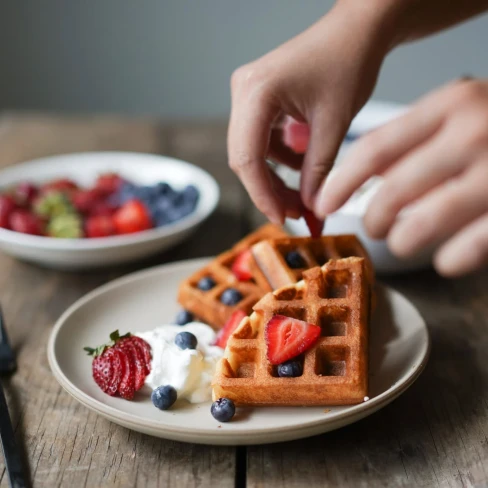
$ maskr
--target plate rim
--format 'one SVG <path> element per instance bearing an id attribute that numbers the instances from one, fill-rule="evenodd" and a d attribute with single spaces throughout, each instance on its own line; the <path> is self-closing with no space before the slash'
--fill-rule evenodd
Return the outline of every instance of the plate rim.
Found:
<path id="1" fill-rule="evenodd" d="M 116 408 L 105 404 L 82 391 L 67 378 L 56 359 L 54 350 L 57 337 L 67 318 L 76 310 L 91 300 L 109 290 L 149 275 L 156 274 L 162 269 L 171 271 L 180 268 L 204 265 L 211 257 L 204 258 L 188 259 L 164 264 L 133 272 L 115 279 L 98 287 L 81 297 L 68 307 L 56 322 L 50 334 L 47 346 L 48 363 L 54 376 L 58 382 L 72 397 L 91 410 L 116 423 L 123 423 L 124 427 L 136 430 L 140 428 L 155 430 L 155 424 L 153 420 L 143 420 L 130 413 L 123 412 Z M 378 285 L 389 294 L 397 295 L 408 302 L 417 312 L 422 322 L 426 340 L 423 344 L 423 349 L 419 354 L 419 359 L 414 368 L 409 371 L 404 380 L 366 402 L 349 407 L 347 411 L 338 414 L 332 418 L 328 417 L 307 421 L 298 425 L 279 428 L 280 437 L 288 439 L 308 436 L 293 436 L 294 432 L 317 428 L 317 433 L 320 425 L 324 425 L 324 431 L 332 430 L 365 417 L 380 409 L 400 396 L 416 381 L 425 368 L 431 351 L 431 340 L 427 325 L 425 321 L 411 301 L 398 291 L 385 285 Z M 238 431 L 223 429 L 189 429 L 163 424 L 160 437 L 165 437 L 168 432 L 168 439 L 171 435 L 196 436 L 215 439 L 219 444 L 237 445 L 239 439 L 253 439 L 250 444 L 260 443 L 256 438 L 266 436 L 271 433 L 276 434 L 276 427 L 254 428 Z M 339 424 L 330 429 L 326 428 L 331 424 Z M 209 444 L 203 438 L 200 443 Z M 356 418 L 351 422 L 347 422 L 351 417 Z M 187 442 L 199 443 L 196 439 Z M 226 442 L 234 438 L 236 442 Z M 137 427 L 126 427 L 131 424 Z"/>

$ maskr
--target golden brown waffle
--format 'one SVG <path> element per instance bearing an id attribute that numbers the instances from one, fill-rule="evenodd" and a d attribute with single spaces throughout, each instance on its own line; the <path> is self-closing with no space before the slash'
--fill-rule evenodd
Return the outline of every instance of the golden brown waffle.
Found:
<path id="1" fill-rule="evenodd" d="M 302 281 L 266 294 L 254 307 L 254 313 L 244 319 L 229 339 L 223 358 L 219 361 L 213 380 L 213 399 L 228 397 L 238 404 L 253 405 L 340 405 L 360 403 L 368 393 L 368 332 L 370 287 L 366 278 L 364 258 L 352 257 L 328 262 L 322 268 L 316 267 L 304 272 Z M 267 347 L 265 341 L 265 326 L 274 315 L 283 315 L 307 321 L 322 328 L 321 336 L 315 345 L 298 358 L 303 362 L 303 376 L 291 378 L 278 377 L 275 367 L 267 360 Z"/>
<path id="2" fill-rule="evenodd" d="M 356 256 L 365 258 L 365 268 L 368 281 L 372 284 L 374 280 L 374 271 L 370 258 L 358 238 L 354 235 L 334 235 L 332 236 L 323 236 L 319 238 L 297 237 L 281 237 L 273 239 L 267 239 L 259 242 L 252 246 L 252 252 L 254 259 L 252 271 L 256 282 L 263 290 L 267 286 L 272 290 L 294 283 L 302 279 L 303 272 L 307 269 L 323 265 L 330 259 L 338 259 Z M 303 259 L 305 267 L 293 270 L 287 263 L 285 256 L 291 251 L 297 251 Z"/>
<path id="3" fill-rule="evenodd" d="M 228 251 L 221 254 L 204 267 L 182 282 L 179 289 L 178 300 L 181 305 L 203 321 L 216 329 L 222 327 L 235 310 L 242 310 L 247 314 L 251 313 L 253 305 L 269 290 L 269 285 L 264 284 L 264 289 L 253 280 L 245 282 L 239 281 L 231 271 L 231 266 L 238 255 L 243 251 L 250 248 L 254 244 L 263 239 L 282 237 L 288 235 L 279 227 L 272 224 L 266 224 L 244 238 Z M 227 288 L 234 288 L 241 292 L 243 299 L 234 306 L 227 306 L 220 302 L 220 297 Z M 213 278 L 217 285 L 209 291 L 203 291 L 197 288 L 197 284 L 201 278 L 208 276 Z"/>

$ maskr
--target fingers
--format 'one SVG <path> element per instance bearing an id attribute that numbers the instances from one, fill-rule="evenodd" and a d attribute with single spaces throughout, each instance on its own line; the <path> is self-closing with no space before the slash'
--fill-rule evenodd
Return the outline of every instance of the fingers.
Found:
<path id="1" fill-rule="evenodd" d="M 302 167 L 301 184 L 300 190 L 303 202 L 306 207 L 313 210 L 317 192 L 332 167 L 334 161 L 347 129 L 347 124 L 341 124 L 338 118 L 332 116 L 332 113 L 317 113 L 313 117 L 310 123 L 310 138 Z"/>
<path id="2" fill-rule="evenodd" d="M 360 138 L 348 152 L 334 174 L 326 180 L 319 192 L 315 205 L 315 211 L 318 216 L 324 217 L 337 210 L 347 201 L 354 191 L 372 176 L 383 173 L 386 169 L 413 148 L 427 140 L 438 130 L 442 123 L 442 111 L 435 107 L 430 108 L 428 102 L 424 104 L 393 121 Z"/>
<path id="3" fill-rule="evenodd" d="M 229 165 L 241 180 L 257 208 L 262 212 L 273 222 L 277 224 L 283 223 L 284 217 L 284 211 L 283 206 L 273 187 L 271 177 L 265 161 L 268 151 L 268 147 L 272 123 L 280 111 L 276 108 L 257 90 L 247 90 L 241 86 L 237 86 L 233 91 L 233 100 L 228 135 L 228 143 Z M 242 85 L 243 81 L 237 81 L 235 85 Z"/>
<path id="4" fill-rule="evenodd" d="M 443 245 L 436 253 L 434 259 L 434 264 L 438 272 L 442 275 L 448 277 L 454 277 L 471 272 L 488 264 L 488 213 L 486 213 L 465 227 Z"/>
<path id="5" fill-rule="evenodd" d="M 383 184 L 373 198 L 366 213 L 364 221 L 366 229 L 371 237 L 379 239 L 385 237 L 393 224 L 400 210 L 444 181 L 458 175 L 464 167 L 465 162 L 461 152 L 464 148 L 453 149 L 450 144 L 455 135 L 450 129 L 436 134 L 426 142 L 409 152 L 394 165 L 387 170 Z"/>
<path id="6" fill-rule="evenodd" d="M 300 193 L 298 191 L 288 188 L 278 175 L 271 170 L 270 169 L 270 174 L 274 190 L 281 200 L 283 202 L 285 215 L 290 218 L 297 219 L 301 217 L 302 211 L 302 205 Z"/>
<path id="7" fill-rule="evenodd" d="M 459 177 L 435 189 L 419 200 L 413 205 L 409 213 L 397 220 L 388 236 L 388 245 L 394 254 L 401 257 L 410 256 L 423 249 L 436 245 L 444 241 L 459 230 L 488 211 L 488 200 L 486 196 L 486 183 L 488 179 L 488 165 L 484 162 L 470 168 L 471 170 Z"/>
<path id="8" fill-rule="evenodd" d="M 273 129 L 271 133 L 268 151 L 268 157 L 274 161 L 285 165 L 293 169 L 298 170 L 302 167 L 303 161 L 303 154 L 298 154 L 283 143 L 283 131 L 279 129 Z"/>

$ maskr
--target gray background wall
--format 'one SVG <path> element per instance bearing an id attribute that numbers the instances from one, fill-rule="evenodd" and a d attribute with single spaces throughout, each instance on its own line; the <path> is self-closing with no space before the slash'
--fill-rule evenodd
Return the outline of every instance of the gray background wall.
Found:
<path id="1" fill-rule="evenodd" d="M 228 78 L 235 67 L 260 55 L 302 30 L 329 9 L 333 2 L 328 0 L 74 0 L 3 0 L 0 9 L 0 109 L 11 108 L 46 110 L 124 112 L 155 115 L 165 118 L 194 118 L 227 116 L 229 108 Z M 488 77 L 488 16 L 485 15 L 433 38 L 398 49 L 388 58 L 373 97 L 402 102 L 408 102 L 443 82 L 465 73 Z"/>

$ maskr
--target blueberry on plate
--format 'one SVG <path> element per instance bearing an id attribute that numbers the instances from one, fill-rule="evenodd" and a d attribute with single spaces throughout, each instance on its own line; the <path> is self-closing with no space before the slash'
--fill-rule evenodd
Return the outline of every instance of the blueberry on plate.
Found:
<path id="1" fill-rule="evenodd" d="M 242 300 L 243 296 L 240 291 L 234 288 L 227 288 L 222 294 L 220 298 L 221 303 L 228 306 L 232 306 L 237 304 L 238 303 Z"/>
<path id="2" fill-rule="evenodd" d="M 179 348 L 183 350 L 188 349 L 196 349 L 198 342 L 196 336 L 190 332 L 179 332 L 175 337 L 175 343 Z"/>
<path id="3" fill-rule="evenodd" d="M 285 259 L 287 263 L 290 268 L 295 269 L 305 268 L 306 264 L 304 258 L 296 251 L 291 251 L 286 254 Z"/>
<path id="4" fill-rule="evenodd" d="M 213 278 L 209 276 L 205 276 L 199 280 L 197 284 L 197 288 L 203 291 L 208 291 L 215 287 L 216 286 L 216 282 Z"/>
<path id="5" fill-rule="evenodd" d="M 182 310 L 176 315 L 175 322 L 176 324 L 181 326 L 193 321 L 194 317 L 192 313 L 186 310 Z"/>
<path id="6" fill-rule="evenodd" d="M 233 401 L 227 398 L 220 398 L 212 404 L 211 409 L 211 413 L 213 417 L 217 420 L 221 422 L 228 422 L 234 417 L 235 413 L 235 406 Z"/>
<path id="7" fill-rule="evenodd" d="M 279 377 L 297 377 L 302 375 L 303 371 L 302 362 L 295 360 L 290 360 L 282 363 L 277 366 L 277 372 Z"/>
<path id="8" fill-rule="evenodd" d="M 175 402 L 177 398 L 177 393 L 174 387 L 170 385 L 163 385 L 165 386 L 160 386 L 153 390 L 151 395 L 151 399 L 155 407 L 161 410 L 166 410 L 170 408 Z"/>

